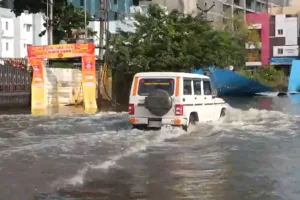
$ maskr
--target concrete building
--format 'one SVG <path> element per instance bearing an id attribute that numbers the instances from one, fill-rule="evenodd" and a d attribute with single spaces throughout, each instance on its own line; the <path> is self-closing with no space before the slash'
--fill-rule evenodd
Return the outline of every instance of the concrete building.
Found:
<path id="1" fill-rule="evenodd" d="M 0 7 L 5 8 L 7 8 L 12 9 L 13 7 L 13 1 L 11 0 L 0 0 Z"/>
<path id="2" fill-rule="evenodd" d="M 248 66 L 262 66 L 273 65 L 284 69 L 288 72 L 293 60 L 299 59 L 300 31 L 300 0 L 293 0 L 290 6 L 280 6 L 269 8 L 268 12 L 256 13 L 247 13 L 247 20 L 251 22 L 258 32 L 261 40 L 262 45 L 254 46 L 245 46 L 248 50 L 248 62 L 245 64 Z M 248 31 L 251 33 L 251 30 Z"/>
<path id="3" fill-rule="evenodd" d="M 249 36 L 253 30 L 259 33 L 260 41 L 261 45 L 252 46 L 250 45 L 245 45 L 248 50 L 248 61 L 245 66 L 253 66 L 257 67 L 260 66 L 275 65 L 279 67 L 283 67 L 290 66 L 293 60 L 299 58 L 299 26 L 300 20 L 299 15 L 283 14 L 270 15 L 269 13 L 265 12 L 259 13 L 251 13 L 247 14 L 247 20 L 252 24 L 249 28 Z"/>
<path id="4" fill-rule="evenodd" d="M 207 19 L 210 21 L 215 21 L 224 19 L 223 18 L 224 14 L 233 16 L 235 14 L 242 14 L 247 15 L 245 14 L 251 13 L 267 11 L 267 8 L 272 7 L 289 5 L 291 0 L 198 0 L 198 6 L 203 9 L 205 9 L 209 8 L 214 4 L 216 5 L 209 11 L 207 15 Z M 231 16 L 226 16 L 229 17 Z"/>
<path id="5" fill-rule="evenodd" d="M 293 60 L 299 58 L 299 15 L 280 14 L 278 15 L 271 15 L 270 20 L 270 38 L 269 36 L 270 44 L 270 64 L 272 65 L 285 66 L 290 66 Z"/>
<path id="6" fill-rule="evenodd" d="M 289 6 L 281 6 L 273 7 L 269 8 L 268 13 L 269 11 L 270 15 L 285 14 L 298 14 L 300 11 L 300 1 L 298 0 L 293 0 L 291 1 Z"/>
<path id="7" fill-rule="evenodd" d="M 9 9 L 4 8 L 0 8 L 0 19 L 1 23 L 0 30 L 0 57 L 3 58 L 7 57 L 16 58 L 24 58 L 27 54 L 27 44 L 43 45 L 47 44 L 47 36 L 39 37 L 38 34 L 44 30 L 43 24 L 44 22 L 42 14 L 23 14 L 19 17 L 16 18 L 13 12 Z"/>
<path id="8" fill-rule="evenodd" d="M 155 3 L 164 6 L 170 11 L 174 9 L 176 9 L 183 13 L 188 14 L 196 14 L 197 12 L 197 0 L 142 0 L 138 3 L 140 4 L 149 3 Z"/>
<path id="9" fill-rule="evenodd" d="M 135 5 L 133 4 L 138 4 L 138 1 L 136 0 L 108 0 L 108 9 L 114 12 L 110 12 L 109 15 L 109 20 L 116 20 L 120 18 L 123 18 L 126 14 L 130 12 L 130 6 Z M 86 0 L 86 5 L 88 13 L 96 19 L 98 20 L 100 16 L 100 5 L 99 0 Z M 84 8 L 84 0 L 69 0 L 74 6 Z M 114 14 L 117 13 L 118 13 L 118 15 Z"/>
<path id="10" fill-rule="evenodd" d="M 246 66 L 260 66 L 267 65 L 269 64 L 270 52 L 270 42 L 269 38 L 270 32 L 270 18 L 268 13 L 266 12 L 263 12 L 259 13 L 250 13 L 246 15 L 247 22 L 251 22 L 251 26 L 249 26 L 249 40 L 251 40 L 251 34 L 257 34 L 259 37 L 260 41 L 249 41 L 250 44 L 255 44 L 253 45 L 246 45 L 246 48 L 248 53 L 247 58 L 248 56 L 248 61 L 246 62 Z"/>

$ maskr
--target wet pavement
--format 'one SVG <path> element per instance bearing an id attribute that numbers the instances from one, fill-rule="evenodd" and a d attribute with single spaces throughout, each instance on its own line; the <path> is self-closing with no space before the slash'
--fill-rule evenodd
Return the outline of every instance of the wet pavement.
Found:
<path id="1" fill-rule="evenodd" d="M 295 98 L 241 98 L 227 99 L 231 106 L 226 117 L 222 121 L 199 124 L 189 133 L 176 129 L 167 129 L 145 132 L 133 130 L 127 122 L 127 113 L 106 112 L 90 115 L 70 110 L 70 113 L 58 113 L 48 116 L 33 116 L 29 114 L 24 114 L 20 111 L 0 116 L 0 199 L 13 200 L 142 200 L 150 199 L 157 200 L 187 199 L 212 200 L 230 200 L 235 199 L 244 200 L 300 200 L 300 112 L 299 108 L 300 102 Z"/>

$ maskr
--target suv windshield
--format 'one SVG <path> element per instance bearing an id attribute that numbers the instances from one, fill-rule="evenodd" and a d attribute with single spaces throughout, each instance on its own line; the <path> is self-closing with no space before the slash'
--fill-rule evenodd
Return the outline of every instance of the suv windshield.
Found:
<path id="1" fill-rule="evenodd" d="M 138 95 L 143 96 L 147 96 L 152 92 L 158 89 L 160 89 L 164 90 L 168 92 L 170 96 L 172 96 L 174 92 L 174 79 L 153 79 L 147 78 L 145 79 L 140 79 L 139 83 L 138 94 Z"/>

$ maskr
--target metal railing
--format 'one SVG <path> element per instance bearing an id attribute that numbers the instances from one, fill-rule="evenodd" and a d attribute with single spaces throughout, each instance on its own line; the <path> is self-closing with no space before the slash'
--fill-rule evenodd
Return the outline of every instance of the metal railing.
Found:
<path id="1" fill-rule="evenodd" d="M 0 58 L 0 93 L 15 92 L 30 92 L 32 75 L 28 65 L 25 59 L 5 59 Z"/>

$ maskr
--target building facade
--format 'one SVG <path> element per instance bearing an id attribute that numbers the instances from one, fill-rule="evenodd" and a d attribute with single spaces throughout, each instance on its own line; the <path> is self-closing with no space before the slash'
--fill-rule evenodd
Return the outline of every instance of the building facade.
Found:
<path id="1" fill-rule="evenodd" d="M 270 18 L 268 13 L 266 12 L 262 12 L 260 13 L 250 13 L 246 15 L 246 20 L 251 24 L 248 28 L 248 43 L 249 45 L 246 44 L 247 53 L 248 61 L 246 62 L 246 66 L 260 66 L 267 65 L 269 64 L 270 50 L 270 42 L 269 38 L 270 32 Z M 257 37 L 251 37 L 251 35 L 258 35 L 258 38 Z M 251 41 L 251 39 L 255 39 L 256 41 Z M 259 41 L 257 41 L 257 39 L 259 39 Z"/>
<path id="2" fill-rule="evenodd" d="M 108 0 L 108 9 L 112 12 L 109 12 L 109 21 L 114 20 L 118 20 L 116 19 L 122 18 L 128 13 L 130 13 L 130 7 L 135 4 L 138 4 L 138 1 L 134 0 Z M 86 1 L 86 9 L 89 14 L 96 20 L 99 19 L 100 15 L 100 4 L 99 0 L 73 0 L 69 0 L 70 3 L 77 7 L 84 8 L 85 4 L 84 6 L 85 1 Z"/>
<path id="3" fill-rule="evenodd" d="M 299 15 L 280 14 L 278 15 L 274 15 L 270 17 L 270 39 L 269 37 L 270 43 L 270 65 L 280 65 L 282 66 L 287 65 L 291 65 L 293 60 L 299 58 L 299 20 Z"/>
<path id="4" fill-rule="evenodd" d="M 13 7 L 13 1 L 11 0 L 0 0 L 0 7 L 5 8 L 7 8 L 12 9 Z"/>
<path id="5" fill-rule="evenodd" d="M 203 10 L 207 9 L 214 5 L 215 5 L 207 14 L 207 18 L 209 21 L 213 21 L 222 20 L 224 16 L 229 17 L 233 17 L 235 13 L 236 14 L 242 14 L 247 15 L 245 14 L 251 13 L 267 11 L 269 7 L 273 7 L 289 5 L 291 0 L 198 0 L 198 6 Z"/>
<path id="6" fill-rule="evenodd" d="M 291 65 L 293 60 L 299 59 L 300 31 L 300 1 L 296 0 L 291 1 L 291 6 L 282 6 L 269 8 L 268 12 L 254 13 L 247 13 L 247 20 L 256 27 L 256 28 L 261 40 L 261 46 L 255 46 L 245 45 L 248 50 L 248 60 L 246 63 L 247 66 L 263 66 L 272 65 L 288 70 Z M 249 27 L 249 33 L 251 33 L 251 27 Z"/>
<path id="7" fill-rule="evenodd" d="M 37 35 L 44 30 L 43 24 L 44 22 L 42 14 L 23 14 L 19 17 L 16 18 L 13 12 L 9 9 L 4 8 L 0 8 L 0 19 L 1 23 L 0 30 L 0 58 L 23 58 L 27 56 L 27 45 L 30 44 L 43 45 L 47 44 L 47 35 L 40 37 Z"/>

